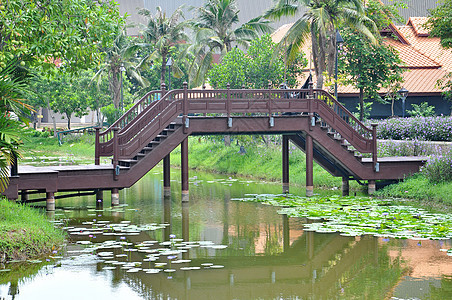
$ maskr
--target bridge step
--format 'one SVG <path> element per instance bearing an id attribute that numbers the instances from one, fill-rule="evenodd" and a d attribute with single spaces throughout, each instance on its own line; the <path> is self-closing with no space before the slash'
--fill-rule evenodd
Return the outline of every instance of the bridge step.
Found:
<path id="1" fill-rule="evenodd" d="M 161 133 L 157 135 L 155 139 L 150 142 L 147 146 L 143 147 L 139 153 L 132 159 L 128 159 L 120 160 L 118 164 L 122 167 L 127 167 L 129 168 L 136 164 L 142 159 L 148 155 L 167 138 L 181 126 L 175 123 L 171 123 L 168 127 L 164 129 Z"/>

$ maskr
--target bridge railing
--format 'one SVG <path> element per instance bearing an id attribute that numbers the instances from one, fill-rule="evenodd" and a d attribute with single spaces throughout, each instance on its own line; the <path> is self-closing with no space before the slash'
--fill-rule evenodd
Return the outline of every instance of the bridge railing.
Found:
<path id="1" fill-rule="evenodd" d="M 363 153 L 372 153 L 376 163 L 376 139 L 375 128 L 369 129 L 356 118 L 341 104 L 326 91 L 314 89 L 283 89 L 262 89 L 256 90 L 234 89 L 216 89 L 188 90 L 185 83 L 184 88 L 167 92 L 163 89 L 159 91 L 154 91 L 147 94 L 148 99 L 140 101 L 119 120 L 108 129 L 101 133 L 97 130 L 96 139 L 96 164 L 101 156 L 109 156 L 114 155 L 120 159 L 133 157 L 178 116 L 182 116 L 183 125 L 190 115 L 212 113 L 230 116 L 237 113 L 248 113 L 260 116 L 265 115 L 271 117 L 276 114 L 287 112 L 305 112 L 327 124 L 338 133 L 359 151 Z M 160 101 L 150 101 L 152 95 L 159 95 Z"/>

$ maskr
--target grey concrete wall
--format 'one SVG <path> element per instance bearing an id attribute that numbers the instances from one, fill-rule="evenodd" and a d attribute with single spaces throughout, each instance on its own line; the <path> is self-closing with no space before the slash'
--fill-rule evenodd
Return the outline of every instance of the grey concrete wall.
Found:
<path id="1" fill-rule="evenodd" d="M 182 1 L 178 0 L 168 0 L 164 1 L 160 0 L 117 0 L 121 14 L 126 14 L 130 15 L 129 22 L 133 24 L 144 23 L 144 19 L 137 14 L 138 8 L 146 8 L 154 12 L 157 6 L 159 6 L 170 15 L 182 4 L 186 6 L 185 10 L 186 18 L 193 18 L 193 12 L 188 9 L 190 6 L 195 7 L 201 7 L 207 0 L 186 0 Z M 253 18 L 260 15 L 269 8 L 273 4 L 273 0 L 237 0 L 237 5 L 240 11 L 239 16 L 240 23 L 244 23 Z M 437 0 L 406 0 L 408 8 L 399 10 L 401 14 L 407 21 L 410 16 L 415 17 L 428 16 L 428 10 L 438 6 Z M 297 18 L 285 18 L 280 21 L 274 23 L 274 28 L 277 28 L 283 24 L 293 22 Z M 138 28 L 129 28 L 128 33 L 132 35 L 137 35 L 139 32 Z M 383 2 L 387 4 L 393 2 L 390 0 L 383 0 Z"/>

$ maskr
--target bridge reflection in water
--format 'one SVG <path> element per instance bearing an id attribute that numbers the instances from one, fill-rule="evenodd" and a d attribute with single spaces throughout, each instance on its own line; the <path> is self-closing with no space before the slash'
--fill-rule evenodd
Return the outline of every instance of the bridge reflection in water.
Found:
<path id="1" fill-rule="evenodd" d="M 190 232 L 200 239 L 220 241 L 229 247 L 222 250 L 215 250 L 207 248 L 193 248 L 183 254 L 182 259 L 191 259 L 190 265 L 197 266 L 207 262 L 225 267 L 220 269 L 207 269 L 187 271 L 179 270 L 171 275 L 171 279 L 165 274 L 150 275 L 143 273 L 130 274 L 118 269 L 112 271 L 115 281 L 123 280 L 146 299 L 289 299 L 300 298 L 323 299 L 356 297 L 370 299 L 383 299 L 394 287 L 406 269 L 397 256 L 389 257 L 388 252 L 388 245 L 371 236 L 355 237 L 345 237 L 338 234 L 321 234 L 303 231 L 301 223 L 310 221 L 295 218 L 290 219 L 285 215 L 276 215 L 273 208 L 258 208 L 259 204 L 230 201 L 230 196 L 226 193 L 224 203 L 209 203 L 208 199 L 199 199 L 196 204 L 182 203 L 175 205 L 168 195 L 163 200 L 162 222 L 170 224 L 163 232 L 163 240 L 170 240 L 169 235 L 175 233 L 186 241 L 190 241 Z M 195 220 L 190 220 L 190 206 L 203 203 L 203 209 L 196 209 L 197 215 L 200 211 L 213 212 L 217 205 L 223 205 L 223 216 L 216 215 L 211 218 L 222 218 L 223 224 L 208 221 L 202 229 L 197 221 L 199 216 L 191 216 Z M 143 259 L 139 253 L 133 252 L 132 261 Z M 140 236 L 133 239 L 144 240 L 154 237 Z M 256 217 L 263 221 L 255 224 Z M 264 221 L 268 214 L 270 221 Z"/>

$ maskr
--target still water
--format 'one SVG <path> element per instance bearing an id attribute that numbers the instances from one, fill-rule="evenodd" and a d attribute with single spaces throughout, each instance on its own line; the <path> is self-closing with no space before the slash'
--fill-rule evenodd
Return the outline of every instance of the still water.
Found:
<path id="1" fill-rule="evenodd" d="M 119 208 L 110 208 L 109 193 L 104 193 L 105 203 L 96 209 L 94 196 L 57 200 L 57 212 L 48 215 L 51 220 L 68 232 L 68 243 L 62 250 L 38 261 L 8 264 L 0 267 L 9 271 L 0 272 L 0 299 L 249 299 L 452 299 L 452 258 L 440 249 L 452 248 L 451 241 L 422 241 L 385 239 L 368 236 L 352 237 L 303 231 L 303 226 L 308 220 L 277 214 L 278 208 L 233 200 L 251 194 L 278 193 L 282 190 L 279 184 L 191 172 L 189 203 L 181 203 L 179 172 L 172 173 L 172 196 L 163 198 L 162 173 L 152 171 L 131 188 L 120 192 L 122 204 Z M 303 194 L 305 189 L 295 188 L 290 191 L 295 194 Z"/>

